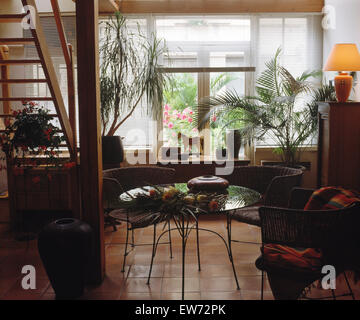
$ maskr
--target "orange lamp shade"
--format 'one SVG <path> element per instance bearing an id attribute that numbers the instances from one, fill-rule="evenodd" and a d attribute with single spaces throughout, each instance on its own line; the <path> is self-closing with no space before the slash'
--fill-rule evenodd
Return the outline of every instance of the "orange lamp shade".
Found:
<path id="1" fill-rule="evenodd" d="M 351 92 L 352 86 L 352 77 L 343 71 L 360 71 L 360 55 L 358 50 L 356 44 L 336 44 L 333 48 L 324 67 L 324 71 L 340 71 L 339 75 L 335 77 L 335 89 L 338 102 L 346 102 Z"/>

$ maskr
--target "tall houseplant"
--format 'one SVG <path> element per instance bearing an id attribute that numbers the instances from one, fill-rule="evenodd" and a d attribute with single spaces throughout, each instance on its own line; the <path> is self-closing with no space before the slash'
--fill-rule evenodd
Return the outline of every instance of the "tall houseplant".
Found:
<path id="1" fill-rule="evenodd" d="M 101 40 L 100 51 L 101 62 L 100 69 L 101 109 L 102 131 L 102 137 L 113 137 L 118 129 L 131 117 L 138 106 L 145 102 L 147 103 L 147 112 L 157 118 L 161 113 L 163 94 L 164 75 L 159 71 L 160 59 L 166 49 L 163 43 L 153 35 L 150 40 L 144 35 L 139 26 L 135 31 L 127 26 L 127 19 L 118 12 L 114 16 L 103 22 L 102 22 L 104 33 Z M 110 162 L 114 161 L 114 152 L 117 148 L 110 147 L 108 153 L 103 149 L 105 153 L 103 157 L 110 156 Z M 120 137 L 102 139 L 104 146 L 109 144 L 108 140 L 114 140 L 117 144 L 121 143 Z M 122 154 L 118 160 L 122 161 Z"/>
<path id="2" fill-rule="evenodd" d="M 295 166 L 299 161 L 299 147 L 311 139 L 317 131 L 317 114 L 315 101 L 322 100 L 334 99 L 334 91 L 332 87 L 324 85 L 319 89 L 315 89 L 308 79 L 318 76 L 322 73 L 317 71 L 305 72 L 300 77 L 295 77 L 279 63 L 281 51 L 279 48 L 274 57 L 265 64 L 266 68 L 257 79 L 255 88 L 256 96 L 242 97 L 233 91 L 227 91 L 217 96 L 210 97 L 202 104 L 201 108 L 211 108 L 207 114 L 206 119 L 215 113 L 220 117 L 226 118 L 225 127 L 235 122 L 239 124 L 242 136 L 251 139 L 262 139 L 266 136 L 272 139 L 277 145 L 275 151 L 280 157 L 282 162 L 288 166 Z M 312 96 L 310 103 L 304 103 L 304 94 Z"/>

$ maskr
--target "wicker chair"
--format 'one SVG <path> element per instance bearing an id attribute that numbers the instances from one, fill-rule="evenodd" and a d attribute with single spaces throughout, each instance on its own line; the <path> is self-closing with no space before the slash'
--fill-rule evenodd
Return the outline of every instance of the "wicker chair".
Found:
<path id="1" fill-rule="evenodd" d="M 279 244 L 291 247 L 316 248 L 321 248 L 327 260 L 325 264 L 335 266 L 337 274 L 343 273 L 349 290 L 345 295 L 354 296 L 346 275 L 345 270 L 359 270 L 360 260 L 357 254 L 360 241 L 358 227 L 360 222 L 359 205 L 355 204 L 347 208 L 336 210 L 303 211 L 303 209 L 313 190 L 296 188 L 291 194 L 290 204 L 291 208 L 259 207 L 262 238 L 262 252 L 265 244 Z M 256 265 L 262 272 L 262 279 L 261 298 L 263 298 L 264 270 L 266 271 L 273 294 L 276 299 L 291 299 L 306 298 L 303 290 L 315 281 L 325 277 L 320 271 L 305 271 L 300 269 L 292 270 L 277 267 L 269 263 L 262 256 L 256 260 Z M 337 298 L 332 290 L 332 295 L 324 298 Z"/>
<path id="2" fill-rule="evenodd" d="M 301 185 L 301 181 L 303 173 L 302 171 L 303 170 L 278 166 L 241 166 L 239 167 L 235 167 L 233 172 L 230 176 L 226 177 L 231 184 L 243 186 L 257 191 L 263 195 L 263 199 L 258 205 L 234 211 L 231 215 L 231 219 L 253 225 L 260 226 L 260 218 L 258 209 L 260 205 L 283 207 L 287 208 L 291 189 Z"/>
<path id="3" fill-rule="evenodd" d="M 125 269 L 126 257 L 132 250 L 128 251 L 129 239 L 129 233 L 132 232 L 132 239 L 130 245 L 133 248 L 142 244 L 135 244 L 134 237 L 134 229 L 147 227 L 153 224 L 154 228 L 154 240 L 156 233 L 156 224 L 162 221 L 155 221 L 152 219 L 146 219 L 147 215 L 142 213 L 132 214 L 127 213 L 122 210 L 117 210 L 116 201 L 121 193 L 148 184 L 156 185 L 161 184 L 169 184 L 174 183 L 176 171 L 174 169 L 155 167 L 149 167 L 140 166 L 136 167 L 130 167 L 110 169 L 103 172 L 103 195 L 105 212 L 107 216 L 127 223 L 127 230 L 122 273 Z M 170 257 L 172 257 L 172 250 L 170 226 L 170 222 L 168 222 L 168 231 L 170 251 Z M 151 266 L 155 255 L 154 249 L 155 247 L 155 243 L 153 243 L 153 252 Z"/>

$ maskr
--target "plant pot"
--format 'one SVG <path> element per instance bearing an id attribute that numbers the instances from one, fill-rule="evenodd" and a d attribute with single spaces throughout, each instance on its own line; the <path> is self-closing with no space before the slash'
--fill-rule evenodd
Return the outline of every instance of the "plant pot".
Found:
<path id="1" fill-rule="evenodd" d="M 226 160 L 227 158 L 227 149 L 225 148 L 219 148 L 215 150 L 216 159 L 221 160 Z"/>
<path id="2" fill-rule="evenodd" d="M 88 266 L 91 261 L 93 250 L 93 233 L 92 229 L 88 224 L 76 219 L 70 218 L 66 218 L 57 220 L 47 225 L 39 235 L 38 242 L 38 248 L 43 264 L 45 268 L 51 284 L 56 294 L 56 299 L 73 299 L 79 297 L 83 294 L 85 285 L 88 279 Z"/>
<path id="3" fill-rule="evenodd" d="M 180 159 L 181 155 L 181 147 L 173 147 L 165 146 L 161 148 L 161 156 L 162 160 L 176 160 Z"/>
<path id="4" fill-rule="evenodd" d="M 231 159 L 238 158 L 242 142 L 242 138 L 239 130 L 235 129 L 227 129 L 226 132 L 226 144 L 228 152 L 228 157 Z M 232 139 L 232 135 L 233 137 L 233 142 Z"/>
<path id="5" fill-rule="evenodd" d="M 124 161 L 124 150 L 122 142 L 122 137 L 118 136 L 103 136 L 102 139 L 102 154 L 103 166 L 108 169 L 112 167 L 119 167 L 120 163 Z"/>

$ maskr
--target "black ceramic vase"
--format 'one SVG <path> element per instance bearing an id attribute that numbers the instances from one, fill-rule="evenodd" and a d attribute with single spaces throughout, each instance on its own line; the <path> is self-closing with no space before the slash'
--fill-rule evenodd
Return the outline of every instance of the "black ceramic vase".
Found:
<path id="1" fill-rule="evenodd" d="M 47 225 L 39 235 L 38 242 L 38 247 L 41 258 L 52 286 L 56 294 L 56 299 L 72 299 L 82 296 L 85 285 L 88 279 L 88 266 L 91 261 L 93 250 L 93 232 L 91 228 L 88 224 L 76 219 L 71 218 L 68 218 L 55 221 Z"/>
<path id="2" fill-rule="evenodd" d="M 238 158 L 242 142 L 242 139 L 240 131 L 235 129 L 227 129 L 226 132 L 226 144 L 228 152 L 228 157 L 231 159 Z"/>
<path id="3" fill-rule="evenodd" d="M 122 137 L 118 136 L 103 136 L 102 139 L 102 153 L 103 165 L 104 169 L 108 169 L 113 168 L 120 167 L 120 163 L 124 161 L 124 150 L 122 142 Z"/>

